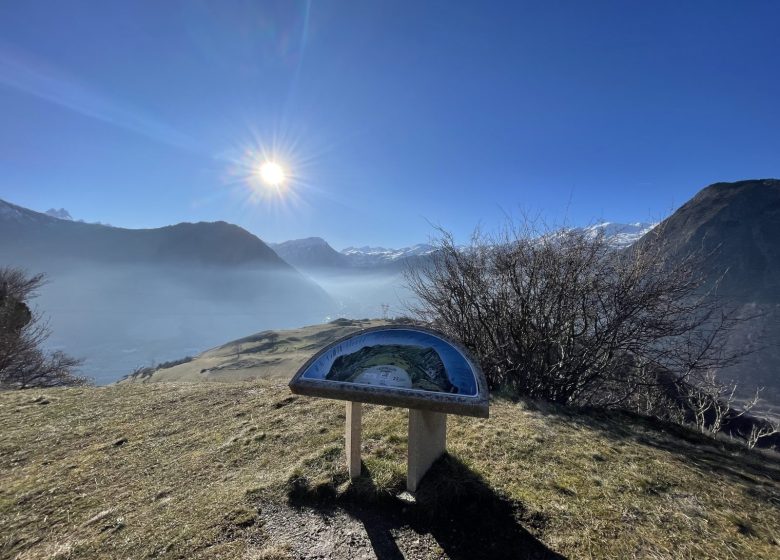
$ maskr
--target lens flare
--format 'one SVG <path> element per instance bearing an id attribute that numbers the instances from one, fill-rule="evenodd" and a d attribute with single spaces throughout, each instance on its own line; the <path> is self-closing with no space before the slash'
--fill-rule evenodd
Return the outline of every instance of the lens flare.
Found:
<path id="1" fill-rule="evenodd" d="M 313 210 L 307 197 L 316 196 L 331 196 L 325 190 L 312 182 L 315 176 L 320 183 L 329 180 L 323 173 L 322 161 L 333 147 L 321 143 L 311 131 L 283 129 L 284 133 L 277 130 L 270 130 L 261 135 L 248 125 L 242 138 L 235 139 L 233 146 L 223 151 L 217 158 L 227 163 L 223 181 L 232 194 L 247 209 L 254 207 L 262 211 L 282 215 L 299 216 L 301 212 Z"/>
<path id="2" fill-rule="evenodd" d="M 271 161 L 266 161 L 260 165 L 259 172 L 261 180 L 267 185 L 275 187 L 281 186 L 285 182 L 286 174 L 282 166 L 275 162 Z"/>

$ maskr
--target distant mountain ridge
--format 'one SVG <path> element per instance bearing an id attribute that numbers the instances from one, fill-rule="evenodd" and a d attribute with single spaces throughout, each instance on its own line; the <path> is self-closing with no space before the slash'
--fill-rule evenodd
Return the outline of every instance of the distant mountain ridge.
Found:
<path id="1" fill-rule="evenodd" d="M 378 263 L 388 263 L 408 258 L 425 256 L 435 252 L 436 248 L 430 244 L 423 243 L 397 249 L 365 246 L 361 247 L 348 247 L 342 250 L 342 254 L 349 256 L 357 264 L 368 265 Z"/>
<path id="2" fill-rule="evenodd" d="M 241 227 L 221 221 L 215 222 L 184 223 L 152 229 L 128 229 L 98 224 L 89 224 L 34 211 L 0 200 L 0 236 L 0 254 L 12 260 L 16 257 L 25 260 L 40 255 L 55 259 L 71 258 L 86 259 L 100 262 L 163 263 L 183 262 L 219 266 L 258 265 L 286 270 L 290 268 L 274 251 L 258 238 Z"/>
<path id="3" fill-rule="evenodd" d="M 396 272 L 402 271 L 406 265 L 420 264 L 437 252 L 433 244 L 423 243 L 396 249 L 392 248 L 365 246 L 350 246 L 339 252 L 320 237 L 306 238 L 268 244 L 280 257 L 295 267 L 305 271 L 317 271 L 325 269 L 390 269 Z M 611 245 L 617 248 L 623 248 L 631 245 L 655 227 L 656 223 L 642 222 L 627 224 L 608 222 L 602 222 L 589 226 L 576 229 L 594 236 L 603 232 Z"/>
<path id="4" fill-rule="evenodd" d="M 305 271 L 353 271 L 357 272 L 375 269 L 397 272 L 402 271 L 407 263 L 429 256 L 436 250 L 432 245 L 422 244 L 400 249 L 389 249 L 378 247 L 349 247 L 340 252 L 336 250 L 321 237 L 311 237 L 301 239 L 291 240 L 280 243 L 270 243 L 270 247 L 284 260 L 295 267 Z"/>

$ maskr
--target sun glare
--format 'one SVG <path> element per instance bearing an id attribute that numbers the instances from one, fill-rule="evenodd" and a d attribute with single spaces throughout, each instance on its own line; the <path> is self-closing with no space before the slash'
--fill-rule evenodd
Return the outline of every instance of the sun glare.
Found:
<path id="1" fill-rule="evenodd" d="M 271 161 L 267 161 L 260 165 L 259 171 L 261 180 L 266 184 L 272 186 L 280 186 L 285 180 L 286 176 L 283 168 L 277 163 Z"/>
<path id="2" fill-rule="evenodd" d="M 268 134 L 264 140 L 250 129 L 248 138 L 236 144 L 233 151 L 226 151 L 223 157 L 230 164 L 227 170 L 226 178 L 229 184 L 235 183 L 237 193 L 246 198 L 244 202 L 251 205 L 261 205 L 266 208 L 283 211 L 290 210 L 302 203 L 301 194 L 311 187 L 308 179 L 312 163 L 316 156 L 308 155 L 311 149 L 308 140 L 276 134 Z"/>

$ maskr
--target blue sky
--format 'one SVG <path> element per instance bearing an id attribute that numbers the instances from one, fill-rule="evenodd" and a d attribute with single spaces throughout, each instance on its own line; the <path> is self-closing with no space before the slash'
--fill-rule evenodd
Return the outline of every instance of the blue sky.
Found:
<path id="1" fill-rule="evenodd" d="M 182 221 L 223 220 L 238 223 L 269 242 L 318 235 L 339 247 L 364 244 L 399 246 L 427 240 L 433 222 L 464 236 L 480 223 L 488 228 L 520 209 L 543 213 L 549 220 L 583 224 L 599 219 L 634 221 L 661 218 L 710 182 L 780 176 L 780 3 L 773 0 L 744 2 L 555 2 L 334 2 L 197 2 L 33 2 L 0 2 L 0 198 L 38 210 L 64 206 L 77 218 L 129 227 L 154 227 Z M 293 177 L 281 193 L 260 186 L 252 173 L 265 153 L 280 161 Z"/>

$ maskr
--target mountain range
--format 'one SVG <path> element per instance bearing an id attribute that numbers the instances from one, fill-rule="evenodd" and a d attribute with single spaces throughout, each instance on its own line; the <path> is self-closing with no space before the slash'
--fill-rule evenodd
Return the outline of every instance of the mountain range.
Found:
<path id="1" fill-rule="evenodd" d="M 225 222 L 177 224 L 160 228 L 136 230 L 73 221 L 65 209 L 41 213 L 0 201 L 0 263 L 47 273 L 50 281 L 37 301 L 50 320 L 53 333 L 51 346 L 88 358 L 84 373 L 97 376 L 99 381 L 112 380 L 136 367 L 176 358 L 264 329 L 290 328 L 340 317 L 354 318 L 402 315 L 413 296 L 403 285 L 403 269 L 426 262 L 436 251 L 429 243 L 400 249 L 364 246 L 337 251 L 319 236 L 269 245 L 242 228 Z M 617 250 L 637 243 L 663 242 L 665 258 L 672 266 L 694 252 L 704 256 L 702 267 L 712 286 L 743 316 L 756 316 L 739 327 L 729 343 L 734 347 L 757 347 L 741 366 L 725 372 L 746 387 L 760 385 L 771 400 L 780 401 L 780 241 L 780 180 L 766 179 L 709 185 L 660 224 L 644 223 L 624 224 L 601 222 L 581 229 L 588 235 L 603 233 Z"/>
<path id="2" fill-rule="evenodd" d="M 323 239 L 319 237 L 310 237 L 302 239 L 291 240 L 280 243 L 270 243 L 270 247 L 283 259 L 297 268 L 307 271 L 349 269 L 379 269 L 401 271 L 406 266 L 426 257 L 435 251 L 435 247 L 428 244 L 422 244 L 396 249 L 366 246 L 360 247 L 349 247 L 341 251 L 337 251 Z"/>
<path id="3" fill-rule="evenodd" d="M 424 261 L 435 253 L 436 245 L 422 243 L 397 249 L 391 248 L 366 246 L 356 247 L 350 246 L 338 252 L 321 237 L 310 237 L 277 243 L 269 243 L 270 247 L 285 261 L 304 271 L 315 272 L 324 270 L 367 269 L 375 270 L 380 269 L 402 271 L 408 266 L 414 266 Z M 624 248 L 629 246 L 655 227 L 656 223 L 640 222 L 627 224 L 608 222 L 600 222 L 589 226 L 575 229 L 582 231 L 591 236 L 599 234 L 605 235 L 611 245 L 616 248 Z"/>

